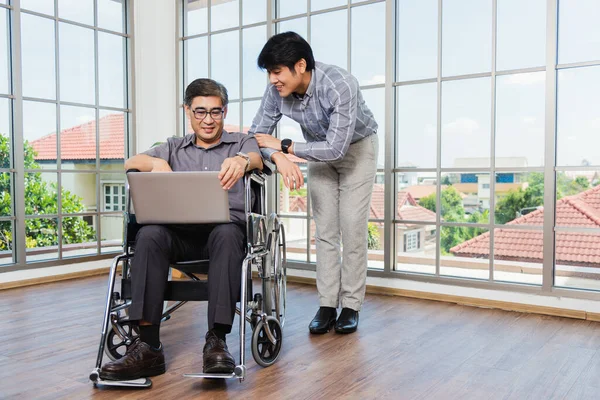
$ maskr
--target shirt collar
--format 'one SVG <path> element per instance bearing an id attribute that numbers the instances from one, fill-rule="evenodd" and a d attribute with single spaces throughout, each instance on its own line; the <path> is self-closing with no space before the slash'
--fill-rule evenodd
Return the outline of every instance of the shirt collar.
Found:
<path id="1" fill-rule="evenodd" d="M 301 105 L 302 103 L 303 108 L 305 108 L 310 98 L 312 97 L 316 83 L 316 68 L 311 71 L 311 78 L 305 94 L 302 96 L 296 95 L 298 94 L 293 94 L 296 98 L 302 101 Z"/>
<path id="2" fill-rule="evenodd" d="M 235 143 L 239 142 L 238 137 L 237 139 L 236 135 L 231 134 L 224 129 L 223 130 L 221 137 L 218 143 L 215 144 L 208 147 L 207 149 L 213 148 L 218 146 L 222 143 Z M 183 147 L 186 147 L 190 145 L 195 145 L 195 135 L 196 134 L 192 133 L 185 136 L 183 143 Z"/>

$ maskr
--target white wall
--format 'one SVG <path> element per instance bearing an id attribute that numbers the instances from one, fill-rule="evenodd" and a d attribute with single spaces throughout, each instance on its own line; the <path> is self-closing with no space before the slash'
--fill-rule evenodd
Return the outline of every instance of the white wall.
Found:
<path id="1" fill-rule="evenodd" d="M 167 137 L 177 135 L 177 104 L 181 102 L 178 98 L 177 81 L 177 48 L 178 44 L 177 25 L 177 0 L 132 0 L 134 21 L 133 33 L 134 41 L 134 89 L 136 134 L 136 149 L 131 149 L 137 153 L 145 151 L 158 141 L 164 141 Z"/>

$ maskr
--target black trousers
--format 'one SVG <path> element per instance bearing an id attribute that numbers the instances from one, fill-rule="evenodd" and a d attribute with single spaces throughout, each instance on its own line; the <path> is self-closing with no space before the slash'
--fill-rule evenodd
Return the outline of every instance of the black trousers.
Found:
<path id="1" fill-rule="evenodd" d="M 245 257 L 246 231 L 244 223 L 229 223 L 216 225 L 179 225 L 175 226 L 155 225 L 148 225 L 141 228 L 136 237 L 135 254 L 133 258 L 131 269 L 132 301 L 129 316 L 131 320 L 144 320 L 153 324 L 159 324 L 162 316 L 165 289 L 168 279 L 169 265 L 174 262 L 209 258 L 208 289 L 209 294 L 208 305 L 208 328 L 212 329 L 215 323 L 232 325 L 234 319 L 236 302 L 239 298 L 241 278 L 241 266 Z"/>

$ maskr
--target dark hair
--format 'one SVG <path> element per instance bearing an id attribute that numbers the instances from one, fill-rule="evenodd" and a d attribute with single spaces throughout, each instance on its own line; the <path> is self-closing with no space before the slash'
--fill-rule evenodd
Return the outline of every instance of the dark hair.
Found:
<path id="1" fill-rule="evenodd" d="M 224 85 L 211 79 L 203 78 L 199 79 L 196 79 L 187 86 L 185 93 L 184 104 L 190 107 L 194 98 L 200 96 L 204 97 L 213 96 L 220 97 L 223 107 L 227 106 L 228 102 L 228 95 L 227 90 Z"/>
<path id="2" fill-rule="evenodd" d="M 308 42 L 295 32 L 285 32 L 272 36 L 266 43 L 258 57 L 257 61 L 258 67 L 262 69 L 271 70 L 279 66 L 287 66 L 294 74 L 294 65 L 301 59 L 305 59 L 306 63 L 306 70 L 311 71 L 316 67 L 312 50 Z"/>

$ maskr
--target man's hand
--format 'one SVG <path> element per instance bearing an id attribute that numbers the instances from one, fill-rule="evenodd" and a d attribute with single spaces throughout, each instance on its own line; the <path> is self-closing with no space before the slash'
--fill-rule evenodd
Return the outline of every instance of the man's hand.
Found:
<path id="1" fill-rule="evenodd" d="M 255 134 L 254 136 L 256 139 L 258 143 L 260 148 L 270 148 L 276 150 L 281 151 L 281 140 L 278 139 L 269 134 Z"/>
<path id="2" fill-rule="evenodd" d="M 240 157 L 234 157 L 226 158 L 222 164 L 220 172 L 218 177 L 224 190 L 228 190 L 232 188 L 236 182 L 244 176 L 246 167 L 247 161 Z"/>
<path id="3" fill-rule="evenodd" d="M 274 153 L 271 158 L 277 164 L 277 169 L 282 176 L 284 184 L 288 189 L 292 190 L 296 190 L 304 185 L 304 178 L 302 173 L 298 166 L 294 163 L 289 160 L 283 153 Z"/>
<path id="4" fill-rule="evenodd" d="M 172 172 L 172 170 L 168 162 L 162 159 L 157 158 L 153 161 L 152 165 L 153 165 L 151 172 Z"/>

